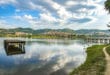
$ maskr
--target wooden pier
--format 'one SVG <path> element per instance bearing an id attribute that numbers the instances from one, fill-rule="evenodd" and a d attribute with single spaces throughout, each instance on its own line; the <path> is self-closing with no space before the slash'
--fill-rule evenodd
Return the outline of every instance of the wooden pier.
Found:
<path id="1" fill-rule="evenodd" d="M 25 41 L 17 40 L 4 40 L 4 47 L 7 55 L 21 54 L 24 54 L 25 52 Z"/>
<path id="2" fill-rule="evenodd" d="M 87 42 L 92 43 L 99 43 L 106 44 L 110 44 L 110 37 L 88 37 L 87 40 Z"/>

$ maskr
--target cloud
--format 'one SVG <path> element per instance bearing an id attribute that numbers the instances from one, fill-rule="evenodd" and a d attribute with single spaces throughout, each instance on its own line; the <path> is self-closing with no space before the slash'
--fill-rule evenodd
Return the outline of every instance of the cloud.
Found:
<path id="1" fill-rule="evenodd" d="M 9 24 L 4 20 L 0 20 L 0 28 L 7 28 L 5 29 L 10 28 L 15 28 L 17 27 Z"/>
<path id="2" fill-rule="evenodd" d="M 16 0 L 0 0 L 0 5 L 5 4 L 16 3 Z"/>
<path id="3" fill-rule="evenodd" d="M 49 14 L 42 13 L 44 14 L 40 14 L 40 19 L 44 21 L 52 22 L 56 22 L 58 20 L 50 14 L 48 13 Z"/>
<path id="4" fill-rule="evenodd" d="M 63 28 L 69 27 L 70 28 L 69 26 L 75 27 L 76 23 L 77 25 L 81 24 L 82 29 L 83 28 L 82 25 L 84 26 L 85 24 L 89 25 L 91 23 L 95 23 L 99 18 L 97 17 L 102 16 L 103 16 L 107 14 L 107 13 L 104 9 L 104 1 L 102 0 L 96 0 L 98 1 L 94 0 L 42 0 L 44 1 L 40 0 L 27 0 L 29 1 L 25 0 L 23 1 L 21 0 L 0 0 L 0 6 L 2 6 L 3 8 L 3 6 L 8 4 L 12 5 L 16 8 L 15 13 L 17 14 L 12 16 L 17 16 L 15 17 L 22 20 L 23 18 L 23 21 L 27 21 L 28 24 L 29 22 L 30 27 L 33 28 Z M 36 12 L 36 15 L 33 16 L 33 13 L 27 13 L 24 11 L 28 11 L 26 10 L 31 11 L 29 10 L 39 11 L 39 13 Z M 23 13 L 23 15 L 19 15 L 18 13 Z M 105 24 L 104 20 L 103 22 L 103 26 Z M 108 17 L 105 18 L 108 19 Z M 63 27 L 60 27 L 61 26 Z"/>
<path id="5" fill-rule="evenodd" d="M 78 45 L 80 44 L 75 43 L 75 41 L 68 41 L 64 40 L 66 41 L 58 40 L 37 40 L 36 39 L 36 42 L 31 42 L 35 40 L 28 41 L 30 40 L 28 40 L 25 46 L 26 50 L 26 54 L 22 55 L 16 55 L 11 57 L 11 60 L 10 57 L 8 58 L 4 55 L 3 54 L 4 59 L 0 59 L 5 63 L 0 63 L 1 66 L 2 64 L 2 68 L 0 68 L 0 74 L 3 73 L 10 73 L 12 75 L 18 74 L 19 71 L 22 74 L 20 75 L 24 74 L 24 72 L 27 74 L 31 72 L 31 73 L 34 72 L 39 73 L 39 68 L 41 71 L 41 69 L 45 69 L 45 71 L 43 70 L 40 72 L 46 74 L 45 72 L 49 71 L 48 72 L 48 73 L 57 71 L 61 69 L 70 70 L 70 69 L 72 70 L 77 66 L 78 66 L 85 61 L 86 57 L 85 49 L 84 51 L 83 49 L 83 45 Z M 4 54 L 4 51 L 1 50 L 0 53 Z M 68 43 L 69 44 L 65 46 L 64 42 Z M 0 41 L 0 44 L 3 44 L 3 39 L 1 43 Z M 4 61 L 8 61 L 9 62 L 8 64 Z M 41 43 L 39 44 L 38 41 L 43 43 Z M 50 44 L 45 44 L 45 42 L 48 43 Z M 1 45 L 0 48 L 1 49 L 2 49 Z M 14 38 L 9 38 L 12 39 Z M 12 65 L 14 66 L 9 66 Z M 24 40 L 26 40 L 25 38 Z M 5 65 L 7 64 L 7 65 L 7 66 Z M 50 42 L 51 41 L 53 42 Z M 71 65 L 68 65 L 69 64 Z"/>
<path id="6" fill-rule="evenodd" d="M 61 69 L 64 68 L 66 69 L 68 63 L 69 64 L 71 62 L 76 65 L 73 67 L 75 67 L 79 65 L 84 62 L 86 56 L 85 56 L 86 54 L 84 53 L 83 46 L 81 45 L 75 44 L 71 44 L 65 47 L 63 46 L 65 45 L 59 44 L 61 45 L 52 44 L 46 45 L 46 46 L 42 44 L 43 45 L 40 45 L 36 43 L 31 43 L 33 44 L 29 44 L 31 45 L 27 47 L 28 51 L 25 55 L 24 58 L 24 60 L 29 60 L 33 58 L 34 58 L 43 62 L 44 64 L 45 65 L 46 65 L 51 62 L 53 62 L 53 63 L 50 68 L 52 68 L 53 71 L 56 71 Z M 69 67 L 68 65 L 69 69 L 71 69 L 70 66 Z M 35 50 L 37 49 L 38 51 Z M 55 40 L 54 42 L 56 42 Z M 51 49 L 50 47 L 51 45 Z M 45 51 L 44 49 L 45 47 Z"/>

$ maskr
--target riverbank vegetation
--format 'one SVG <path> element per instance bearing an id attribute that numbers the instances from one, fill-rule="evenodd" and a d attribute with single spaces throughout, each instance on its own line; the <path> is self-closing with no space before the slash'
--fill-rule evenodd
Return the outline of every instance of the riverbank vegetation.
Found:
<path id="1" fill-rule="evenodd" d="M 87 37 L 84 35 L 77 35 L 79 36 L 75 35 L 60 35 L 62 34 L 56 35 L 46 35 L 42 34 L 32 35 L 23 35 L 17 36 L 13 34 L 14 35 L 0 35 L 0 37 L 20 37 L 27 38 L 40 39 L 85 39 Z"/>
<path id="2" fill-rule="evenodd" d="M 106 63 L 104 54 L 102 50 L 104 46 L 107 46 L 105 45 L 94 45 L 90 47 L 88 47 L 86 53 L 87 51 L 87 58 L 84 64 L 83 64 L 79 67 L 75 69 L 74 70 L 74 71 L 69 74 L 72 75 L 104 75 L 105 67 Z"/>

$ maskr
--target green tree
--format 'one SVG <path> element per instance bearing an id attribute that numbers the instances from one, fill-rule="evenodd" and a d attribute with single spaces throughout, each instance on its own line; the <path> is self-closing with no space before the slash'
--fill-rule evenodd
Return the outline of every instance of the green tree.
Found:
<path id="1" fill-rule="evenodd" d="M 110 14 L 110 0 L 106 0 L 108 1 L 105 1 L 105 9 L 109 11 Z"/>

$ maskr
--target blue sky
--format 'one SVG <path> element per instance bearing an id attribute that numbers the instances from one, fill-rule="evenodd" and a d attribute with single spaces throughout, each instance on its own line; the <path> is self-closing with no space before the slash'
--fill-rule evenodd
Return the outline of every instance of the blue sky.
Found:
<path id="1" fill-rule="evenodd" d="M 104 1 L 106 0 L 0 0 L 0 28 L 13 28 L 20 27 L 27 28 L 27 27 L 35 29 L 41 29 L 48 28 L 55 29 L 64 28 L 79 29 L 107 29 L 106 23 L 107 24 L 110 20 L 110 16 L 106 10 L 104 8 Z"/>

